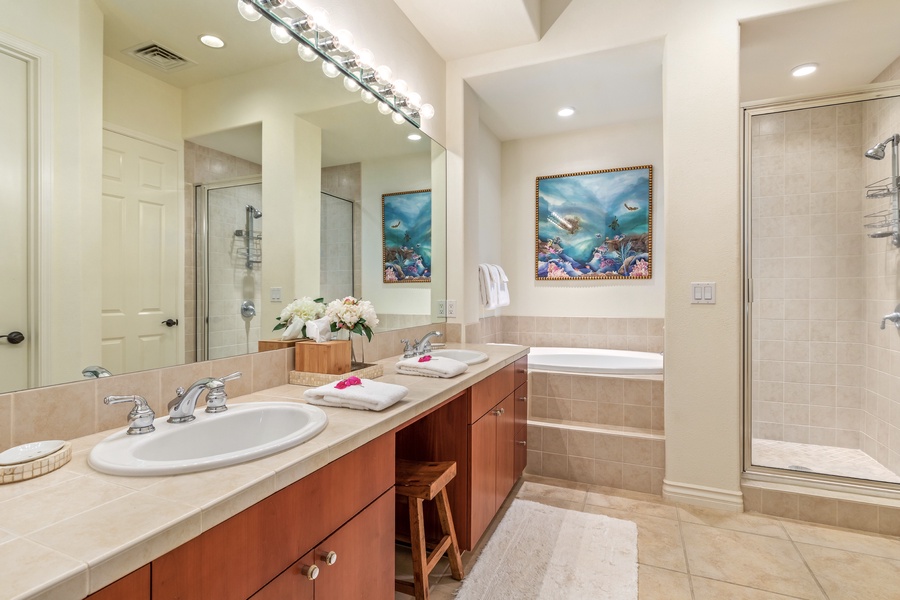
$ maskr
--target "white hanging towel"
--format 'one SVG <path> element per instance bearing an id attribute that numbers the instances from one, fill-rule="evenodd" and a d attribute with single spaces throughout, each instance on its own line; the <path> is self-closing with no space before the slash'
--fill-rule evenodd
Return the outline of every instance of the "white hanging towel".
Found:
<path id="1" fill-rule="evenodd" d="M 486 309 L 490 310 L 496 308 L 499 300 L 499 289 L 494 281 L 495 281 L 491 275 L 490 265 L 482 263 L 479 266 L 479 278 L 480 296 L 482 304 Z"/>
<path id="2" fill-rule="evenodd" d="M 497 307 L 509 306 L 510 300 L 508 282 L 509 280 L 501 266 L 497 265 L 492 265 L 496 270 L 498 274 L 498 300 Z"/>

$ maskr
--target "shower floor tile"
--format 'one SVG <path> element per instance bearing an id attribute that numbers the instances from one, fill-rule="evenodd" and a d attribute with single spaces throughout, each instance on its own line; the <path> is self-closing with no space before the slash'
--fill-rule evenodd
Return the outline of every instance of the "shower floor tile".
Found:
<path id="1" fill-rule="evenodd" d="M 861 450 L 772 440 L 753 439 L 752 459 L 753 465 L 858 478 L 879 481 L 900 483 L 900 477 Z"/>

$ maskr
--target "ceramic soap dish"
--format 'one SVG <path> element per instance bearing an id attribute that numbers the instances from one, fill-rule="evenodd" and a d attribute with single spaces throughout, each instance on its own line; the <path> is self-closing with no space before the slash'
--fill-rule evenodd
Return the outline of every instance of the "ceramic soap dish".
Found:
<path id="1" fill-rule="evenodd" d="M 0 484 L 4 484 L 27 480 L 54 471 L 67 463 L 71 458 L 71 443 L 61 440 L 46 441 L 30 443 L 15 447 L 0 453 Z"/>

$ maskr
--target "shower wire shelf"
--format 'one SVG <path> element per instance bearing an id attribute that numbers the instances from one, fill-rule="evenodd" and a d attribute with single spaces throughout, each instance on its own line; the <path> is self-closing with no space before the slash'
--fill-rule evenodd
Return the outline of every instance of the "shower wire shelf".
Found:
<path id="1" fill-rule="evenodd" d="M 234 237 L 240 237 L 244 238 L 248 237 L 248 232 L 242 229 L 238 229 L 234 231 Z M 262 240 L 262 234 L 260 233 L 252 233 L 252 240 Z"/>
<path id="2" fill-rule="evenodd" d="M 871 199 L 876 199 L 896 196 L 898 192 L 898 184 L 893 177 L 888 177 L 867 185 L 866 188 L 866 198 Z"/>

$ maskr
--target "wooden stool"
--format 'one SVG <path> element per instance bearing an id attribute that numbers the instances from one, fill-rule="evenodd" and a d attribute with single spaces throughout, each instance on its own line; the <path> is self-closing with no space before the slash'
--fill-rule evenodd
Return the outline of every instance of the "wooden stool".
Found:
<path id="1" fill-rule="evenodd" d="M 446 551 L 450 562 L 452 578 L 459 580 L 465 577 L 446 490 L 446 485 L 455 477 L 457 470 L 455 462 L 421 462 L 398 459 L 396 463 L 396 494 L 407 497 L 410 522 L 410 537 L 413 563 L 414 583 L 395 580 L 395 591 L 414 596 L 418 600 L 428 600 L 429 595 L 428 577 Z M 427 552 L 424 528 L 423 505 L 424 500 L 435 500 L 443 536 L 431 553 Z"/>

